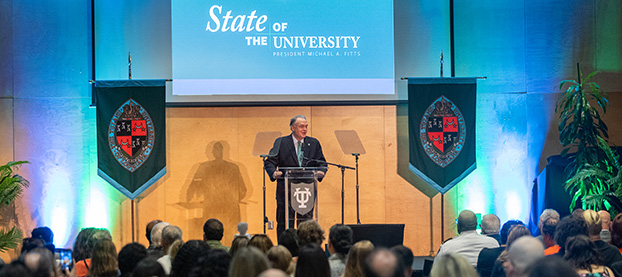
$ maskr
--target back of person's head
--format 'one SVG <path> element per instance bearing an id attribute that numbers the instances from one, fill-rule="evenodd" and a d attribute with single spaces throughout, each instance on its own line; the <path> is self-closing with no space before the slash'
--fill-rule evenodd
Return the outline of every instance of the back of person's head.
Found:
<path id="1" fill-rule="evenodd" d="M 54 235 L 52 231 L 49 227 L 45 226 L 41 227 L 38 227 L 34 229 L 31 233 L 31 237 L 34 238 L 42 239 L 46 244 L 51 243 L 53 243 Z"/>
<path id="2" fill-rule="evenodd" d="M 599 236 L 602 229 L 602 222 L 599 215 L 596 211 L 592 210 L 585 210 L 583 214 L 584 219 L 588 230 L 588 235 L 590 236 L 594 236 L 598 235 Z"/>
<path id="3" fill-rule="evenodd" d="M 511 229 L 516 225 L 525 225 L 522 221 L 518 220 L 507 220 L 503 225 L 500 232 L 500 236 L 501 244 L 505 245 L 506 244 L 507 244 L 508 235 L 509 235 Z"/>
<path id="4" fill-rule="evenodd" d="M 151 243 L 152 247 L 159 248 L 162 246 L 162 232 L 164 228 L 170 225 L 168 222 L 159 222 L 153 226 L 151 233 Z"/>
<path id="5" fill-rule="evenodd" d="M 0 277 L 13 277 L 17 276 L 22 277 L 30 277 L 33 275 L 32 274 L 28 268 L 22 261 L 16 260 L 8 264 L 4 265 L 0 268 Z"/>
<path id="6" fill-rule="evenodd" d="M 385 248 L 376 249 L 367 257 L 364 268 L 365 276 L 372 277 L 399 277 L 404 276 L 404 266 L 401 259 L 391 251 Z"/>
<path id="7" fill-rule="evenodd" d="M 258 277 L 288 277 L 292 275 L 290 274 L 288 274 L 280 269 L 270 268 L 258 275 Z"/>
<path id="8" fill-rule="evenodd" d="M 91 258 L 92 247 L 91 243 L 91 239 L 93 235 L 98 229 L 90 227 L 88 228 L 83 228 L 78 234 L 76 238 L 73 246 L 72 253 L 73 258 L 76 262 L 79 261 Z"/>
<path id="9" fill-rule="evenodd" d="M 211 249 L 206 255 L 199 258 L 195 266 L 190 272 L 188 276 L 191 277 L 199 277 L 203 276 L 218 277 L 228 277 L 229 265 L 232 258 L 230 254 L 226 251 L 222 249 Z"/>
<path id="10" fill-rule="evenodd" d="M 600 216 L 602 224 L 602 229 L 610 230 L 611 224 L 611 216 L 609 212 L 605 210 L 599 210 L 598 213 L 599 217 Z"/>
<path id="11" fill-rule="evenodd" d="M 175 257 L 172 261 L 170 277 L 171 276 L 183 277 L 188 276 L 189 271 L 194 267 L 197 261 L 198 257 L 202 256 L 207 254 L 210 249 L 208 245 L 204 241 L 200 240 L 190 240 L 182 245 L 179 249 Z"/>
<path id="12" fill-rule="evenodd" d="M 309 220 L 303 222 L 299 224 L 297 232 L 298 237 L 300 246 L 310 243 L 315 243 L 321 245 L 325 238 L 324 235 L 324 231 L 316 220 Z"/>
<path id="13" fill-rule="evenodd" d="M 232 242 L 229 252 L 233 257 L 235 254 L 235 252 L 243 247 L 245 247 L 248 245 L 249 241 L 248 237 L 244 236 L 238 236 L 237 238 L 236 236 Z"/>
<path id="14" fill-rule="evenodd" d="M 583 235 L 588 235 L 587 228 L 583 217 L 574 216 L 570 215 L 563 218 L 559 221 L 556 228 L 555 237 L 555 241 L 560 247 L 560 254 L 564 254 L 567 239 L 574 236 Z"/>
<path id="15" fill-rule="evenodd" d="M 46 248 L 36 248 L 31 250 L 24 254 L 23 259 L 24 263 L 28 268 L 31 272 L 33 277 L 47 277 L 54 276 L 55 272 L 55 262 L 53 254 Z"/>
<path id="16" fill-rule="evenodd" d="M 556 210 L 552 209 L 545 209 L 541 214 L 539 218 L 538 227 L 539 228 L 541 228 L 544 222 L 549 219 L 553 218 L 554 219 L 560 220 L 560 216 L 558 212 Z"/>
<path id="17" fill-rule="evenodd" d="M 622 213 L 618 213 L 614 218 L 611 225 L 611 244 L 612 244 L 619 248 L 622 248 Z"/>
<path id="18" fill-rule="evenodd" d="M 498 234 L 500 231 L 500 221 L 499 217 L 494 214 L 487 214 L 482 217 L 481 224 L 481 233 L 485 235 L 489 235 Z"/>
<path id="19" fill-rule="evenodd" d="M 130 276 L 130 275 L 138 263 L 147 256 L 147 251 L 146 247 L 139 243 L 129 243 L 124 246 L 119 252 L 118 257 L 118 266 L 122 276 Z"/>
<path id="20" fill-rule="evenodd" d="M 523 225 L 515 225 L 510 231 L 507 241 L 507 247 L 509 248 L 515 240 L 516 240 L 521 237 L 526 236 L 531 236 L 531 234 L 529 230 Z"/>
<path id="21" fill-rule="evenodd" d="M 160 264 L 155 257 L 147 257 L 138 262 L 132 272 L 131 277 L 151 277 L 155 276 L 159 277 L 163 277 L 167 276 L 163 268 Z"/>
<path id="22" fill-rule="evenodd" d="M 273 247 L 274 244 L 268 236 L 264 234 L 257 234 L 252 237 L 248 243 L 248 246 L 252 246 L 256 247 L 262 251 L 262 252 L 267 253 L 268 250 Z"/>
<path id="23" fill-rule="evenodd" d="M 24 238 L 22 241 L 22 245 L 21 252 L 19 253 L 23 254 L 32 250 L 36 248 L 41 248 L 45 247 L 45 243 L 42 239 L 36 238 Z"/>
<path id="24" fill-rule="evenodd" d="M 353 240 L 353 231 L 349 226 L 341 224 L 334 224 L 329 230 L 329 242 L 332 246 L 336 253 L 340 253 L 346 255 L 349 251 L 352 246 Z"/>
<path id="25" fill-rule="evenodd" d="M 550 255 L 536 260 L 529 266 L 527 270 L 528 276 L 533 277 L 579 277 L 578 273 L 561 257 L 554 255 Z"/>
<path id="26" fill-rule="evenodd" d="M 472 265 L 463 257 L 459 254 L 455 253 L 450 253 L 436 258 L 430 272 L 430 277 L 475 277 L 479 276 Z"/>
<path id="27" fill-rule="evenodd" d="M 556 230 L 556 226 L 557 226 L 559 220 L 554 218 L 549 218 L 549 219 L 545 221 L 542 225 L 542 235 L 545 236 L 545 235 L 550 237 L 553 238 Z"/>
<path id="28" fill-rule="evenodd" d="M 109 239 L 104 238 L 97 241 L 94 246 L 93 249 L 91 264 L 89 268 L 89 275 L 94 276 L 106 276 L 112 273 L 112 272 L 117 273 L 118 269 L 118 257 L 117 253 L 116 248 L 113 242 Z"/>
<path id="29" fill-rule="evenodd" d="M 184 243 L 184 241 L 180 239 L 175 241 L 174 241 L 169 248 L 168 255 L 170 256 L 171 260 L 172 261 L 173 261 L 179 250 Z"/>
<path id="30" fill-rule="evenodd" d="M 289 228 L 284 231 L 278 238 L 278 244 L 284 246 L 289 250 L 293 257 L 297 257 L 298 256 L 299 248 L 299 241 L 298 237 L 297 232 L 294 228 Z"/>
<path id="31" fill-rule="evenodd" d="M 364 272 L 364 268 L 365 262 L 367 258 L 374 249 L 374 245 L 368 240 L 363 240 L 355 243 L 351 248 L 346 261 L 346 266 L 344 274 L 345 277 L 363 276 Z"/>
<path id="32" fill-rule="evenodd" d="M 162 222 L 163 221 L 158 219 L 156 220 L 150 221 L 146 226 L 146 231 L 145 235 L 149 243 L 151 243 L 151 233 L 154 226 L 158 223 Z"/>
<path id="33" fill-rule="evenodd" d="M 326 276 L 326 277 L 330 276 L 330 268 L 329 264 L 328 259 L 326 255 L 319 245 L 315 243 L 308 243 L 301 246 L 296 266 L 295 275 L 296 277 L 315 276 Z"/>
<path id="34" fill-rule="evenodd" d="M 167 248 L 167 249 L 163 249 L 164 253 L 168 255 L 168 249 L 172 243 L 177 240 L 181 240 L 182 238 L 183 233 L 180 227 L 172 225 L 167 225 L 169 226 L 165 226 L 162 230 L 161 238 L 161 242 L 162 246 Z"/>
<path id="35" fill-rule="evenodd" d="M 510 272 L 505 271 L 508 276 L 521 276 L 525 274 L 528 268 L 533 262 L 542 257 L 544 257 L 544 247 L 541 241 L 529 235 L 520 237 L 513 242 L 507 251 L 507 256 L 512 266 Z"/>
<path id="36" fill-rule="evenodd" d="M 399 258 L 400 258 L 405 268 L 405 272 L 406 276 L 411 276 L 412 274 L 412 267 L 414 259 L 414 257 L 413 253 L 411 249 L 403 245 L 395 245 L 397 246 L 393 246 L 390 250 Z"/>
<path id="37" fill-rule="evenodd" d="M 585 210 L 581 208 L 578 208 L 572 211 L 571 216 L 575 216 L 576 217 L 584 219 L 583 218 L 583 214 Z"/>
<path id="38" fill-rule="evenodd" d="M 267 257 L 270 262 L 270 266 L 281 270 L 289 274 L 292 274 L 294 270 L 294 265 L 292 261 L 292 256 L 288 249 L 281 245 L 276 245 L 269 249 L 267 253 Z"/>
<path id="39" fill-rule="evenodd" d="M 596 248 L 596 246 L 587 236 L 583 235 L 576 235 L 578 236 L 568 237 L 566 244 L 564 257 L 570 265 L 577 269 L 591 270 L 593 265 L 603 265 L 603 260 L 601 255 Z"/>
<path id="40" fill-rule="evenodd" d="M 458 217 L 457 227 L 458 233 L 461 233 L 465 231 L 472 231 L 477 229 L 477 217 L 474 212 L 473 212 L 469 210 L 464 210 L 462 211 L 461 211 Z"/>
<path id="41" fill-rule="evenodd" d="M 217 219 L 213 218 L 209 218 L 205 223 L 203 227 L 204 235 L 204 240 L 214 240 L 219 241 L 222 239 L 224 232 L 224 227 L 222 223 L 222 222 Z"/>
<path id="42" fill-rule="evenodd" d="M 253 277 L 258 275 L 265 270 L 269 268 L 269 262 L 265 254 L 260 250 L 255 247 L 251 246 L 240 248 L 233 257 L 230 264 L 229 269 L 229 277 Z"/>
<path id="43" fill-rule="evenodd" d="M 237 229 L 240 234 L 241 235 L 245 235 L 248 230 L 248 223 L 244 222 L 239 222 L 237 226 Z"/>

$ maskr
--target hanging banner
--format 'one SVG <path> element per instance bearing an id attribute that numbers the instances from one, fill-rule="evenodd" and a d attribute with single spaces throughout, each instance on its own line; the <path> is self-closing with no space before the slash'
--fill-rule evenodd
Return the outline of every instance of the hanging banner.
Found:
<path id="1" fill-rule="evenodd" d="M 442 194 L 446 192 L 469 174 L 476 168 L 475 141 L 476 78 L 408 78 L 409 108 L 409 144 L 410 148 L 409 159 L 409 169 Z"/>
<path id="2" fill-rule="evenodd" d="M 166 173 L 165 115 L 165 80 L 127 80 L 123 81 L 96 81 L 94 95 L 97 105 L 97 139 L 98 161 L 98 175 L 104 179 L 129 198 L 134 199 L 159 179 Z"/>

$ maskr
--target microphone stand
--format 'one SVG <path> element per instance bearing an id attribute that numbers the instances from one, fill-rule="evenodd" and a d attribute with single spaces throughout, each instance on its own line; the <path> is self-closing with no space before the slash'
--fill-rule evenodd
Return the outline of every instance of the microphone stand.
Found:
<path id="1" fill-rule="evenodd" d="M 344 201 L 345 195 L 344 186 L 344 182 L 345 170 L 348 169 L 355 170 L 355 168 L 339 164 L 332 163 L 326 162 L 327 165 L 332 165 L 337 167 L 340 168 L 342 177 L 341 188 L 341 224 L 344 224 Z M 357 195 L 357 200 L 358 198 L 358 193 Z"/>
<path id="2" fill-rule="evenodd" d="M 266 215 L 266 189 L 265 174 L 266 176 L 265 167 L 265 162 L 269 155 L 260 155 L 263 161 L 262 171 L 263 183 L 263 188 L 262 186 L 263 192 L 263 233 L 266 234 L 266 224 L 268 221 Z"/>
<path id="3" fill-rule="evenodd" d="M 357 219 L 357 224 L 361 224 L 359 210 L 359 169 L 358 162 L 360 154 L 361 153 L 353 153 L 351 154 L 355 157 L 356 169 L 356 199 Z"/>

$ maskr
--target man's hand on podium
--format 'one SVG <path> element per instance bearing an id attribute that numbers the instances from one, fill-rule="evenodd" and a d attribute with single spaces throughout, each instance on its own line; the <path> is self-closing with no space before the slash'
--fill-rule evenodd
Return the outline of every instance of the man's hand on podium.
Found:
<path id="1" fill-rule="evenodd" d="M 275 171 L 273 174 L 273 179 L 277 179 L 282 177 L 283 173 L 280 171 Z"/>
<path id="2" fill-rule="evenodd" d="M 317 171 L 317 175 L 319 179 L 320 177 L 320 179 L 324 177 L 325 175 L 326 174 L 322 171 Z"/>

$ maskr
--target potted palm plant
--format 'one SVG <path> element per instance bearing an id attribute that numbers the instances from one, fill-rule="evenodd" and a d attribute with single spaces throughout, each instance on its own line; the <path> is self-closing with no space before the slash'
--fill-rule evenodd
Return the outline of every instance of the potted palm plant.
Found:
<path id="1" fill-rule="evenodd" d="M 23 164 L 28 163 L 27 161 L 13 161 L 15 162 L 10 162 L 4 165 L 0 165 L 0 207 L 8 205 L 18 197 L 21 195 L 24 190 L 30 183 L 24 178 L 14 172 Z M 22 238 L 22 234 L 20 230 L 15 227 L 8 230 L 4 228 L 0 229 L 0 251 L 2 252 L 17 247 Z"/>

